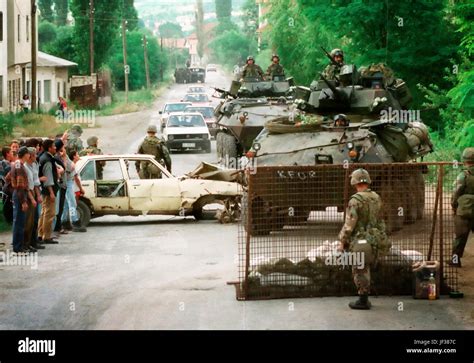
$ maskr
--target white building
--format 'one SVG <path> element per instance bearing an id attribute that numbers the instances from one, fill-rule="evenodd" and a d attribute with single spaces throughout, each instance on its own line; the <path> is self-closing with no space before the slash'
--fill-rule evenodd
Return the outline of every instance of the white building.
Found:
<path id="1" fill-rule="evenodd" d="M 37 95 L 40 106 L 43 110 L 48 110 L 57 104 L 59 97 L 68 98 L 70 85 L 68 83 L 68 67 L 78 66 L 76 63 L 57 57 L 39 51 L 37 59 Z M 27 78 L 26 86 L 27 94 L 31 95 L 31 63 L 27 64 L 26 80 Z"/>

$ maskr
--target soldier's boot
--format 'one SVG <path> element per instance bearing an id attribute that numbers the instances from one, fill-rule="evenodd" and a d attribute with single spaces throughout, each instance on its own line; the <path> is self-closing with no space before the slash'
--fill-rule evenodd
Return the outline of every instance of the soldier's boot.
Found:
<path id="1" fill-rule="evenodd" d="M 87 229 L 81 225 L 80 221 L 77 221 L 72 223 L 73 228 L 73 232 L 87 232 Z"/>
<path id="2" fill-rule="evenodd" d="M 352 309 L 367 310 L 371 308 L 371 304 L 369 300 L 368 299 L 368 295 L 360 295 L 358 300 L 357 300 L 353 302 L 349 303 L 349 307 Z"/>

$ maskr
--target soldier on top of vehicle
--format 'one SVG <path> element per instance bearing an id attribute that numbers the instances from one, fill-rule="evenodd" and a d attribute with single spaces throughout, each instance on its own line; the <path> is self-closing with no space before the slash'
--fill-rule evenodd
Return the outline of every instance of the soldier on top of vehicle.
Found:
<path id="1" fill-rule="evenodd" d="M 166 169 L 171 173 L 171 158 L 168 149 L 163 141 L 156 137 L 157 129 L 156 125 L 150 125 L 147 129 L 147 135 L 139 147 L 138 154 L 144 154 L 153 155 L 158 162 L 166 167 Z M 156 179 L 161 178 L 161 172 L 159 168 L 152 164 L 145 161 L 136 161 L 136 167 L 141 179 Z"/>
<path id="2" fill-rule="evenodd" d="M 280 63 L 280 59 L 278 55 L 277 54 L 273 54 L 272 58 L 272 62 L 267 69 L 266 74 L 269 78 L 271 80 L 275 76 L 284 76 L 285 74 L 283 66 Z"/>
<path id="3" fill-rule="evenodd" d="M 363 266 L 352 266 L 352 271 L 354 282 L 358 290 L 359 299 L 348 304 L 351 309 L 370 309 L 371 305 L 368 299 L 370 291 L 370 266 L 376 263 L 377 258 L 386 253 L 390 247 L 385 230 L 385 226 L 384 222 L 381 218 L 382 201 L 379 195 L 370 189 L 371 179 L 369 173 L 364 169 L 356 169 L 351 175 L 351 185 L 355 187 L 357 191 L 350 199 L 348 204 L 345 223 L 342 228 L 339 234 L 339 239 L 341 243 L 340 250 L 349 250 L 353 253 L 363 254 L 364 260 Z"/>
<path id="4" fill-rule="evenodd" d="M 259 65 L 255 64 L 254 56 L 249 56 L 248 55 L 246 64 L 243 69 L 242 73 L 241 78 L 245 79 L 246 78 L 262 78 L 263 80 L 264 75 L 263 71 Z"/>
<path id="5" fill-rule="evenodd" d="M 322 74 L 327 80 L 337 80 L 338 77 L 340 73 L 342 66 L 344 66 L 344 54 L 342 50 L 337 48 L 336 48 L 331 51 L 329 55 L 331 59 L 331 63 L 327 65 Z"/>
<path id="6" fill-rule="evenodd" d="M 345 127 L 349 126 L 349 120 L 345 114 L 339 114 L 334 117 L 334 126 L 339 127 Z"/>
<path id="7" fill-rule="evenodd" d="M 458 174 L 455 184 L 455 190 L 453 194 L 451 203 L 455 216 L 455 237 L 452 248 L 452 259 L 449 264 L 457 267 L 461 267 L 461 259 L 463 256 L 464 250 L 467 243 L 470 232 L 474 232 L 474 147 L 464 149 L 462 156 L 464 162 L 465 170 Z"/>

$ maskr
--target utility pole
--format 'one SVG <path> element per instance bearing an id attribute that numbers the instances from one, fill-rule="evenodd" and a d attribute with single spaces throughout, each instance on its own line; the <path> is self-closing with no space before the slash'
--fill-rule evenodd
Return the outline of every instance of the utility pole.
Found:
<path id="1" fill-rule="evenodd" d="M 126 34 L 126 20 L 122 18 L 122 30 L 123 50 L 124 67 L 125 87 L 125 99 L 127 104 L 128 102 L 128 93 L 129 89 L 128 78 L 128 74 L 130 73 L 130 69 L 127 63 L 127 55 Z"/>
<path id="2" fill-rule="evenodd" d="M 95 72 L 94 71 L 94 0 L 90 0 L 89 17 L 89 43 L 90 63 L 90 75 Z"/>
<path id="3" fill-rule="evenodd" d="M 147 42 L 146 35 L 144 35 L 143 38 L 144 55 L 145 67 L 146 79 L 147 89 L 150 89 L 151 87 L 150 77 L 149 70 L 148 55 L 147 46 Z"/>
<path id="4" fill-rule="evenodd" d="M 34 112 L 37 108 L 37 43 L 36 12 L 37 14 L 36 0 L 31 0 L 31 92 L 32 90 L 31 97 L 31 108 Z"/>
<path id="5" fill-rule="evenodd" d="M 162 60 L 160 64 L 160 79 L 162 83 L 163 81 L 163 59 Z M 163 57 L 163 38 L 161 35 L 160 42 L 160 47 L 161 53 L 162 59 Z"/>

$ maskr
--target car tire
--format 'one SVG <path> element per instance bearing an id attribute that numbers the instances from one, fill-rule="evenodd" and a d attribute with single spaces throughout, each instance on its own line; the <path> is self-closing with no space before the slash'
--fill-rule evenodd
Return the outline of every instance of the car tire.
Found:
<path id="1" fill-rule="evenodd" d="M 205 150 L 206 153 L 211 153 L 211 142 L 209 141 L 210 142 L 206 145 Z"/>
<path id="2" fill-rule="evenodd" d="M 86 227 L 89 225 L 91 218 L 91 211 L 89 207 L 83 200 L 79 200 L 77 204 L 77 211 L 79 215 L 81 226 Z"/>

